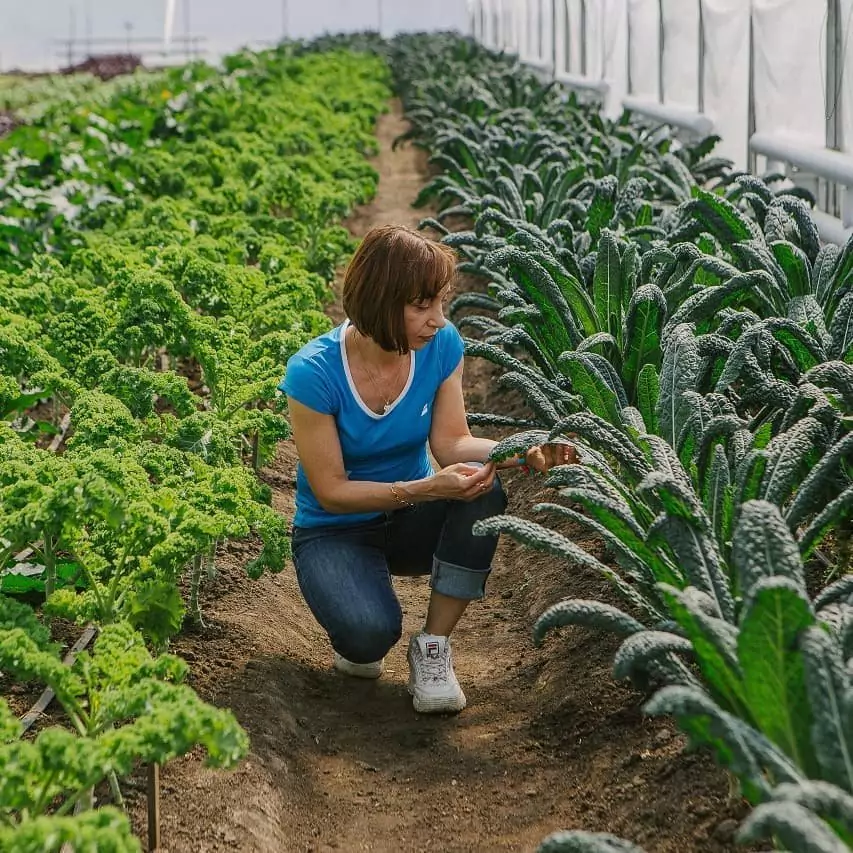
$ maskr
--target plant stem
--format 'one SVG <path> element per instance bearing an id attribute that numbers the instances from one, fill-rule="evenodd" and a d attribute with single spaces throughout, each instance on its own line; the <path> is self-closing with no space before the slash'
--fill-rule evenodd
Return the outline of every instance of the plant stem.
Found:
<path id="1" fill-rule="evenodd" d="M 45 601 L 49 600 L 54 593 L 56 588 L 56 560 L 55 543 L 52 536 L 46 535 L 44 538 L 44 545 L 42 551 L 45 563 Z"/>
<path id="2" fill-rule="evenodd" d="M 207 560 L 206 575 L 207 579 L 211 580 L 215 578 L 217 573 L 216 568 L 216 553 L 219 541 L 218 539 L 215 539 L 212 544 L 207 556 Z"/>
<path id="3" fill-rule="evenodd" d="M 108 774 L 108 782 L 116 805 L 123 809 L 124 807 L 124 802 L 117 777 L 114 771 L 110 771 Z"/>
<path id="4" fill-rule="evenodd" d="M 99 611 L 103 617 L 106 612 L 106 607 L 97 578 L 94 575 L 88 568 L 82 560 L 76 553 L 72 553 L 73 560 L 79 565 L 85 576 L 88 585 L 96 599 Z M 102 621 L 109 621 L 106 618 Z"/>
<path id="5" fill-rule="evenodd" d="M 199 554 L 193 558 L 193 566 L 191 580 L 191 586 L 189 608 L 190 617 L 192 621 L 196 626 L 200 627 L 204 626 L 202 615 L 199 603 L 199 593 L 201 582 L 202 570 L 204 561 L 203 555 Z"/>

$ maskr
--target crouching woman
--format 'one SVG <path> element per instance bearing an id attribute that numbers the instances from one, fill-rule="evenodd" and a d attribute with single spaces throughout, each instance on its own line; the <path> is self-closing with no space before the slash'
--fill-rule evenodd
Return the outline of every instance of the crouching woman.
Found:
<path id="1" fill-rule="evenodd" d="M 462 392 L 463 341 L 443 313 L 456 274 L 453 250 L 402 226 L 386 226 L 369 231 L 351 261 L 344 280 L 343 307 L 348 320 L 307 344 L 290 359 L 282 382 L 299 459 L 292 548 L 298 581 L 307 604 L 332 641 L 335 668 L 354 677 L 379 678 L 386 654 L 402 635 L 402 612 L 391 581 L 391 575 L 430 575 L 431 594 L 423 627 L 408 644 L 409 689 L 418 712 L 455 712 L 465 708 L 466 699 L 454 672 L 449 636 L 471 600 L 482 599 L 498 537 L 474 535 L 473 523 L 504 512 L 507 502 L 493 462 L 487 461 L 495 442 L 470 435 Z M 572 447 L 551 445 L 530 450 L 523 461 L 542 471 L 552 464 L 575 461 Z M 428 448 L 439 467 L 434 471 Z"/>

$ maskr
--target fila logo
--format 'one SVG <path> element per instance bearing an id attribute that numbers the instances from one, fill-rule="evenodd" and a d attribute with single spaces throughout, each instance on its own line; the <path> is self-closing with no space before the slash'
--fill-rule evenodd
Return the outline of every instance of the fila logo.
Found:
<path id="1" fill-rule="evenodd" d="M 421 415 L 422 417 L 426 415 L 428 411 L 428 404 L 425 404 L 422 410 Z"/>
<path id="2" fill-rule="evenodd" d="M 426 644 L 426 658 L 432 658 L 437 659 L 439 656 L 439 643 L 436 641 L 428 641 Z"/>

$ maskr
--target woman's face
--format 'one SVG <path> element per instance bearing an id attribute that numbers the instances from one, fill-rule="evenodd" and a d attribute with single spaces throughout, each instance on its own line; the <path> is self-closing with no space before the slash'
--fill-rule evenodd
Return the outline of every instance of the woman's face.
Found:
<path id="1" fill-rule="evenodd" d="M 440 329 L 446 325 L 444 314 L 450 295 L 451 288 L 449 284 L 433 298 L 407 304 L 404 308 L 404 322 L 409 348 L 413 350 L 419 350 L 426 346 Z"/>

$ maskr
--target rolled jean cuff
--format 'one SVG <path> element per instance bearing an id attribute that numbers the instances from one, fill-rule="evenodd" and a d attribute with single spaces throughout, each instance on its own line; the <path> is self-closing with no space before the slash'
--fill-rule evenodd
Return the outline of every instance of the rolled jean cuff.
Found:
<path id="1" fill-rule="evenodd" d="M 491 570 L 476 570 L 464 567 L 434 558 L 430 582 L 431 589 L 443 595 L 454 598 L 465 600 L 478 600 L 485 597 L 485 584 Z"/>

